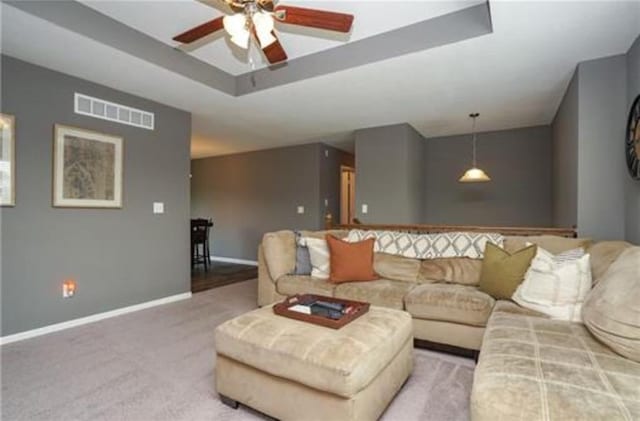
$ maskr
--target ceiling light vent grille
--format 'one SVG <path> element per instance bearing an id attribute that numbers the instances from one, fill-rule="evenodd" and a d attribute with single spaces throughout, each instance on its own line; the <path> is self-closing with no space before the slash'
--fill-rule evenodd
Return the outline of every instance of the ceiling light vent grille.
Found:
<path id="1" fill-rule="evenodd" d="M 74 101 L 74 105 L 75 113 L 88 116 L 119 123 L 133 126 L 150 130 L 154 130 L 154 125 L 155 119 L 153 113 L 111 102 L 81 94 L 75 92 Z"/>

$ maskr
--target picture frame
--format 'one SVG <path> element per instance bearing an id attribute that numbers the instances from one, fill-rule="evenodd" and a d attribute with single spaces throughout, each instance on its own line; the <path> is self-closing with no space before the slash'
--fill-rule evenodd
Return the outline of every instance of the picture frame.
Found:
<path id="1" fill-rule="evenodd" d="M 123 192 L 123 138 L 80 128 L 56 124 L 54 128 L 53 165 L 53 207 L 90 208 L 104 208 L 121 209 Z"/>
<path id="2" fill-rule="evenodd" d="M 15 131 L 15 117 L 12 115 L 0 113 L 0 206 L 5 207 L 11 207 L 15 206 L 16 202 L 15 180 L 16 176 Z"/>

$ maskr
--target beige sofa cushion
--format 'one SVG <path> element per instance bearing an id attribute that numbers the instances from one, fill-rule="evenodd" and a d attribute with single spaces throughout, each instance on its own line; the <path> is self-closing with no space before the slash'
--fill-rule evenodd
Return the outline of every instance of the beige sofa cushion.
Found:
<path id="1" fill-rule="evenodd" d="M 525 308 L 512 301 L 504 300 L 497 300 L 493 308 L 492 314 L 495 313 L 506 313 L 515 314 L 546 318 L 550 318 L 546 315 L 537 311 Z"/>
<path id="2" fill-rule="evenodd" d="M 388 279 L 409 282 L 415 282 L 421 267 L 421 260 L 395 255 L 383 253 L 374 253 L 374 271 L 383 278 Z"/>
<path id="3" fill-rule="evenodd" d="M 624 241 L 602 241 L 592 244 L 587 251 L 591 256 L 591 266 L 592 276 L 594 284 L 604 275 L 609 267 L 619 256 L 625 249 L 633 245 Z"/>
<path id="4" fill-rule="evenodd" d="M 640 419 L 640 365 L 615 353 L 595 339 L 582 324 L 494 311 L 486 328 L 478 364 L 475 370 L 471 401 L 471 419 L 475 421 L 520 420 L 629 420 Z"/>
<path id="5" fill-rule="evenodd" d="M 511 254 L 526 247 L 527 242 L 537 245 L 554 254 L 559 254 L 566 251 L 578 248 L 582 248 L 586 250 L 591 244 L 592 240 L 588 238 L 568 238 L 550 235 L 542 235 L 538 236 L 509 236 L 505 237 L 504 245 L 504 249 Z"/>
<path id="6" fill-rule="evenodd" d="M 301 237 L 307 237 L 319 239 L 325 239 L 327 235 L 331 235 L 337 238 L 343 239 L 348 236 L 348 230 L 331 230 L 313 231 L 301 230 L 300 233 Z"/>
<path id="7" fill-rule="evenodd" d="M 263 237 L 262 244 L 265 260 L 271 277 L 275 282 L 282 276 L 288 274 L 293 273 L 295 269 L 296 259 L 296 250 L 295 235 L 293 231 L 284 230 L 276 232 L 266 233 Z"/>
<path id="8" fill-rule="evenodd" d="M 315 278 L 308 276 L 285 275 L 278 280 L 276 285 L 278 293 L 289 296 L 292 295 L 305 293 L 328 296 L 333 296 L 334 290 L 336 285 L 329 282 L 328 280 Z"/>
<path id="9" fill-rule="evenodd" d="M 369 312 L 340 329 L 336 330 L 275 315 L 271 307 L 255 310 L 223 323 L 215 330 L 215 344 L 217 352 L 232 359 L 273 375 L 298 382 L 313 388 L 349 398 L 370 384 L 412 338 L 411 316 L 406 312 L 372 306 Z"/>
<path id="10" fill-rule="evenodd" d="M 405 296 L 405 309 L 414 317 L 419 318 L 459 323 L 476 326 L 485 326 L 495 303 L 493 298 L 474 287 L 441 283 L 427 284 L 418 285 Z"/>
<path id="11" fill-rule="evenodd" d="M 414 288 L 416 284 L 385 279 L 380 280 L 361 282 L 353 282 L 340 284 L 336 286 L 334 296 L 338 298 L 351 299 L 351 300 L 368 302 L 374 305 L 403 310 L 404 306 L 403 299 L 410 290 Z"/>
<path id="12" fill-rule="evenodd" d="M 583 307 L 583 321 L 594 336 L 620 354 L 635 361 L 640 363 L 640 247 L 632 247 L 626 249 L 610 267 L 601 280 L 594 288 L 588 296 Z M 638 379 L 638 396 L 640 399 L 640 379 Z"/>
<path id="13" fill-rule="evenodd" d="M 468 285 L 478 285 L 482 267 L 482 259 L 461 258 L 446 258 L 426 259 L 422 261 L 417 280 L 422 283 L 427 282 L 444 282 Z"/>

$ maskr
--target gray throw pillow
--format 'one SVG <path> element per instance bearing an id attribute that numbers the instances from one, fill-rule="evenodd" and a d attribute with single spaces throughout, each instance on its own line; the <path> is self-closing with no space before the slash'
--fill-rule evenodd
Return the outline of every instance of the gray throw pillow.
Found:
<path id="1" fill-rule="evenodd" d="M 309 251 L 306 245 L 302 241 L 302 237 L 300 232 L 296 231 L 296 263 L 294 273 L 296 275 L 310 275 L 312 268 L 311 264 Z"/>

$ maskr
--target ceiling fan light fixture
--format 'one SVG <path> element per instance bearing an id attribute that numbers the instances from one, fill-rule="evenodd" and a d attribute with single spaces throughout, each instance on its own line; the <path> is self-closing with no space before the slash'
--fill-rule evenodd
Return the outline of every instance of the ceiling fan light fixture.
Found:
<path id="1" fill-rule="evenodd" d="M 223 18 L 223 24 L 224 28 L 229 35 L 233 37 L 240 35 L 244 32 L 248 32 L 246 27 L 247 23 L 246 15 L 243 13 L 237 13 L 233 15 L 228 15 Z"/>
<path id="2" fill-rule="evenodd" d="M 274 22 L 273 18 L 270 14 L 262 12 L 255 12 L 252 17 L 252 21 L 256 29 L 256 32 L 261 33 L 270 33 L 274 28 Z"/>
<path id="3" fill-rule="evenodd" d="M 256 35 L 259 41 L 262 48 L 264 48 L 274 43 L 276 39 L 272 34 L 274 27 L 274 21 L 272 15 L 268 13 L 260 12 L 256 12 L 252 17 L 252 21 L 255 28 Z"/>
<path id="4" fill-rule="evenodd" d="M 245 49 L 247 49 L 249 45 L 250 34 L 247 30 L 243 32 L 239 32 L 231 37 L 230 39 L 232 43 L 233 43 L 239 47 Z"/>
<path id="5" fill-rule="evenodd" d="M 265 48 L 274 43 L 277 39 L 273 36 L 271 32 L 261 33 L 263 32 L 256 32 L 258 38 L 261 46 L 261 48 Z"/>

